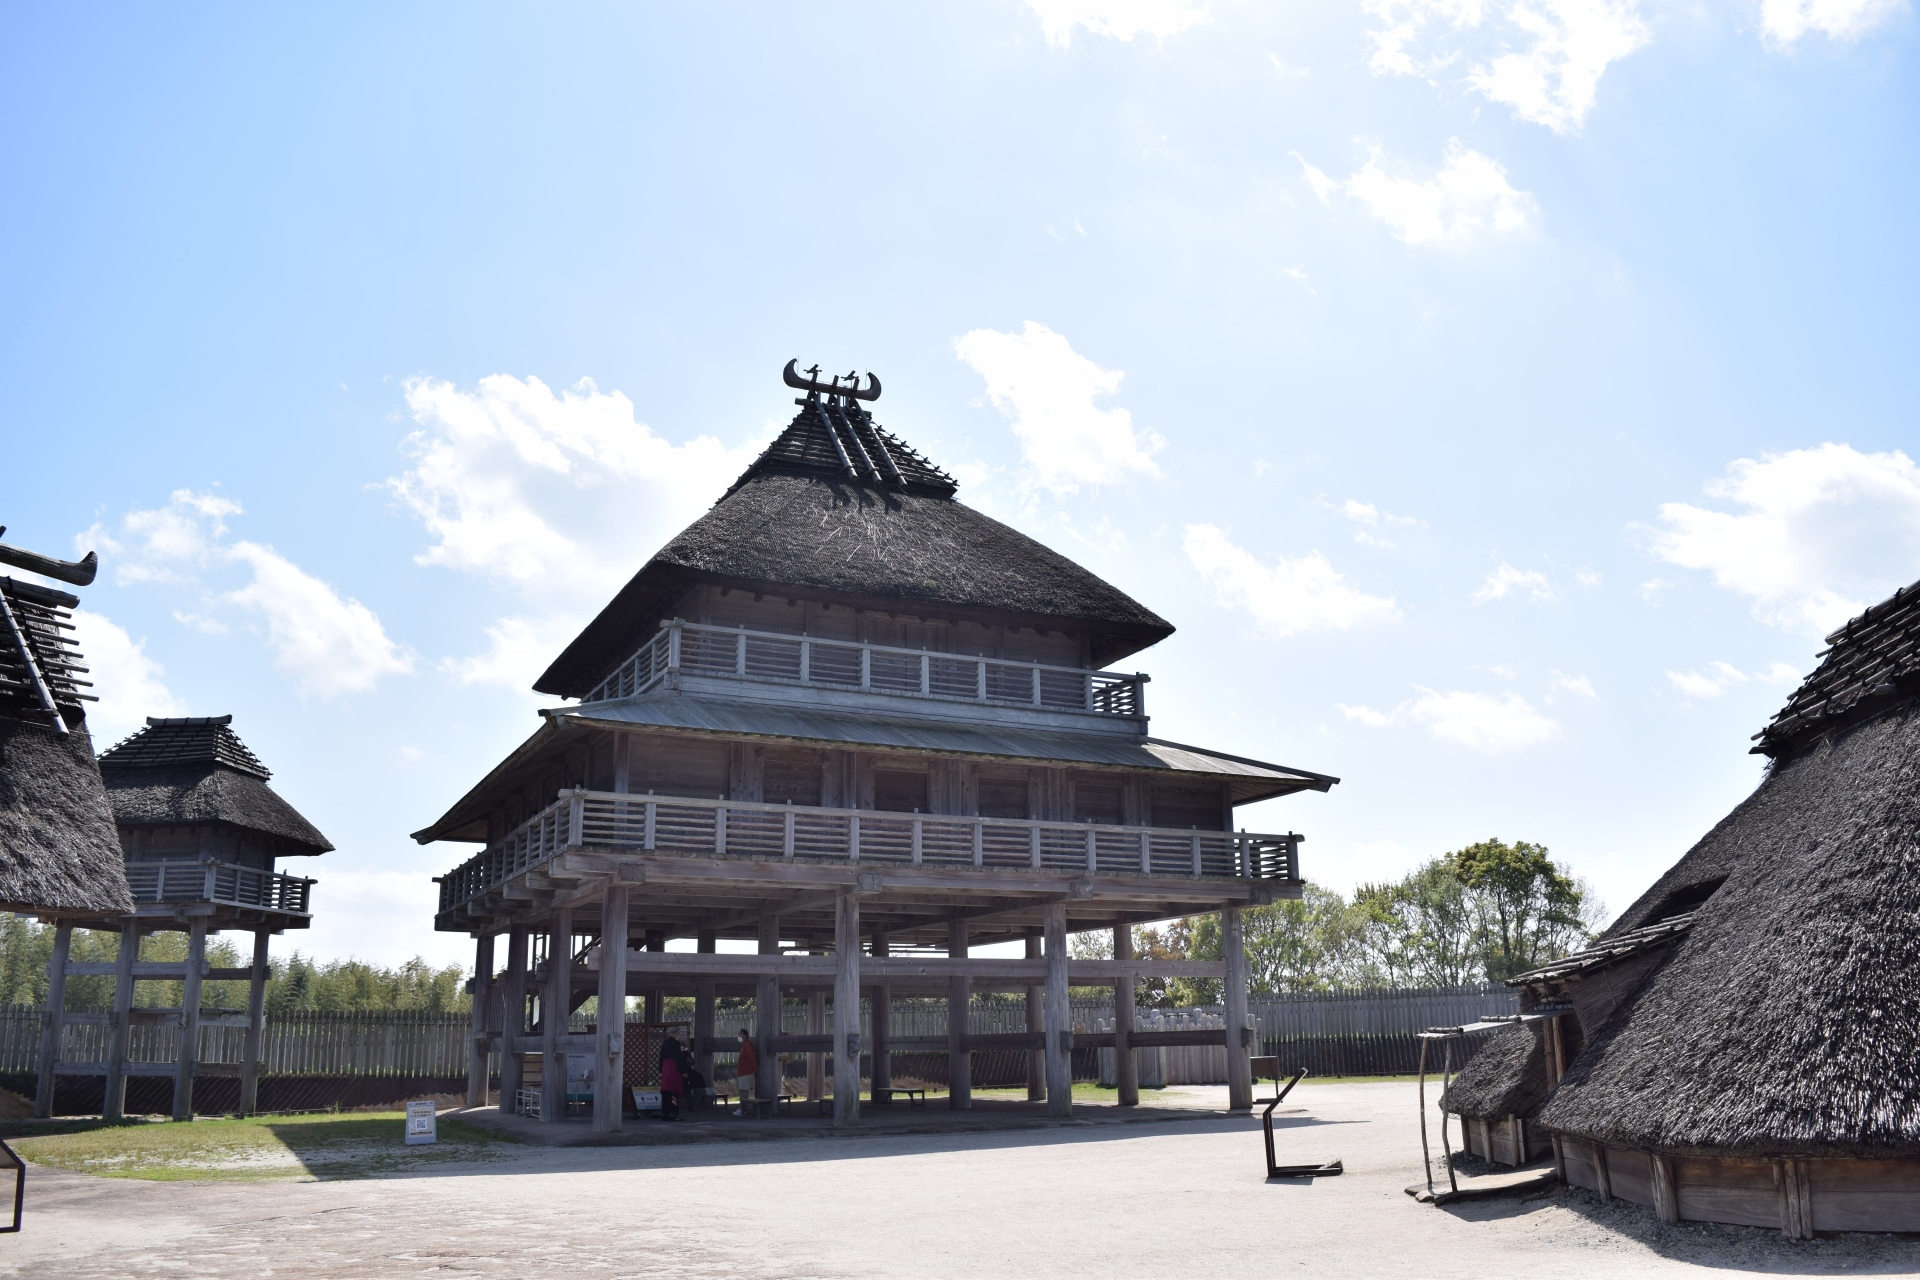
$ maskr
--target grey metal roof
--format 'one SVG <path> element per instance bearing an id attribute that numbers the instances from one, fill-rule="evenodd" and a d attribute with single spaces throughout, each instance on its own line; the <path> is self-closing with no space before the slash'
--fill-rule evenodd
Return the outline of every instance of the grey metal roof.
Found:
<path id="1" fill-rule="evenodd" d="M 550 718 L 606 728 L 653 728 L 767 737 L 806 742 L 942 752 L 1025 761 L 1152 769 L 1245 781 L 1252 793 L 1239 802 L 1310 789 L 1327 791 L 1336 778 L 1157 739 L 1045 731 L 996 726 L 844 715 L 818 710 L 760 705 L 678 696 L 607 706 L 546 711 Z"/>

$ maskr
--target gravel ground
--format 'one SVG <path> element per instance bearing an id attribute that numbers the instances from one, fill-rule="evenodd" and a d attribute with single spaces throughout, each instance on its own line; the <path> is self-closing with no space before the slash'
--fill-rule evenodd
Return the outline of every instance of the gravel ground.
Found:
<path id="1" fill-rule="evenodd" d="M 511 1156 L 375 1180 L 268 1183 L 141 1182 L 31 1169 L 25 1232 L 0 1245 L 0 1274 L 64 1277 L 150 1276 L 879 1277 L 1287 1275 L 1315 1277 L 1668 1276 L 1743 1271 L 1771 1274 L 1920 1274 L 1920 1238 L 1848 1236 L 1790 1245 L 1768 1230 L 1659 1224 L 1645 1211 L 1570 1190 L 1435 1209 L 1414 1203 L 1402 1190 L 1420 1174 L 1413 1085 L 1393 1083 L 1304 1086 L 1287 1101 L 1304 1105 L 1280 1127 L 1282 1160 L 1344 1159 L 1347 1175 L 1316 1182 L 1266 1185 L 1258 1125 L 1225 1120 L 991 1134 L 916 1135 L 659 1148 L 513 1148 Z"/>

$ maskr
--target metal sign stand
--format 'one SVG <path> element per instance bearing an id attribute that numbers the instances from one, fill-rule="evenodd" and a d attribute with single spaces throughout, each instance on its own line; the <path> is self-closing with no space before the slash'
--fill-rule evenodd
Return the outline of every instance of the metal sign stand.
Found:
<path id="1" fill-rule="evenodd" d="M 1316 1165 L 1296 1165 L 1280 1166 L 1276 1164 L 1275 1145 L 1272 1116 L 1275 1109 L 1297 1083 L 1307 1075 L 1306 1068 L 1300 1068 L 1282 1089 L 1276 1076 L 1276 1096 L 1265 1105 L 1262 1117 L 1265 1141 L 1267 1176 L 1268 1180 L 1283 1178 L 1307 1178 L 1337 1176 L 1343 1173 L 1343 1162 L 1338 1160 Z"/>

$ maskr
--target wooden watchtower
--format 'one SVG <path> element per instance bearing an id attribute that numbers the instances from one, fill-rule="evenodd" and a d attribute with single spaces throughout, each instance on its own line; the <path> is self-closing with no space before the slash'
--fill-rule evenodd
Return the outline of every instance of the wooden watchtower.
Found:
<path id="1" fill-rule="evenodd" d="M 655 554 L 533 686 L 574 703 L 543 710 L 541 727 L 416 839 L 470 841 L 483 848 L 441 877 L 437 929 L 472 933 L 477 944 L 472 1102 L 485 1103 L 487 1050 L 502 1051 L 502 1107 L 520 1110 L 523 1066 L 591 1053 L 597 1082 L 622 1081 L 622 1034 L 570 1035 L 565 1013 L 596 993 L 602 1010 L 625 1009 L 629 987 L 695 997 L 694 1053 L 704 1061 L 733 1042 L 713 1035 L 716 995 L 754 994 L 761 1061 L 786 1053 L 832 1054 L 836 1123 L 858 1124 L 861 1054 L 870 1052 L 875 1090 L 887 1087 L 891 1052 L 934 1048 L 890 1036 L 889 1002 L 896 993 L 948 996 L 951 1105 L 969 1106 L 970 1054 L 986 1049 L 1027 1049 L 1052 1114 L 1071 1114 L 1069 1048 L 1096 1042 L 1118 1049 L 1122 1102 L 1132 1101 L 1132 982 L 1145 973 L 1224 978 L 1231 1089 L 1233 1106 L 1251 1105 L 1241 909 L 1301 893 L 1297 835 L 1235 832 L 1236 805 L 1331 786 L 1337 779 L 1159 739 L 1148 731 L 1145 675 L 1111 668 L 1174 630 L 1145 606 L 1050 549 L 955 501 L 955 481 L 873 420 L 879 382 L 805 377 L 787 366 L 800 412 L 709 512 Z M 1132 923 L 1222 910 L 1225 960 L 1151 963 L 1131 958 Z M 1025 991 L 1029 1033 L 970 1036 L 965 1019 L 970 990 Z M 1070 1033 L 1068 984 L 1114 984 L 1119 1027 L 1100 1038 Z M 781 995 L 832 992 L 832 1033 L 781 1035 Z M 1113 929 L 1116 960 L 1068 962 L 1069 931 Z M 543 1068 L 536 1108 L 547 1122 L 563 1115 L 566 1071 Z M 622 1126 L 621 1089 L 595 1089 L 594 1127 Z M 973 946 L 1022 941 L 1024 958 L 970 958 Z M 859 1043 L 861 995 L 872 996 L 871 1044 Z M 754 954 L 716 953 L 719 939 L 750 940 Z M 494 938 L 506 934 L 506 965 L 495 979 Z M 769 1098 L 779 1084 L 763 1069 L 757 1090 Z M 693 939 L 696 952 L 668 951 L 670 939 Z"/>
<path id="2" fill-rule="evenodd" d="M 145 728 L 103 754 L 98 761 L 122 855 L 130 909 L 87 922 L 120 931 L 118 958 L 112 965 L 69 965 L 65 945 L 58 945 L 50 969 L 50 989 L 62 991 L 67 975 L 111 972 L 116 980 L 106 1058 L 95 1063 L 58 1060 L 62 1022 L 90 1016 L 63 1014 L 60 999 L 50 999 L 48 1040 L 41 1067 L 41 1113 L 49 1113 L 56 1076 L 104 1076 L 103 1114 L 111 1120 L 124 1113 L 126 1079 L 131 1075 L 162 1075 L 174 1078 L 172 1113 L 177 1120 L 192 1116 L 194 1082 L 198 1075 L 239 1075 L 239 1110 L 256 1110 L 271 936 L 310 925 L 311 879 L 277 869 L 280 858 L 317 856 L 334 848 L 318 830 L 267 785 L 271 773 L 231 729 L 232 716 L 212 717 L 148 718 Z M 230 969 L 207 968 L 205 939 L 224 930 L 250 931 L 254 941 L 250 966 Z M 134 1026 L 178 1026 L 178 1051 L 173 1062 L 134 1061 L 129 1052 Z M 199 1061 L 200 1027 L 212 1025 L 245 1027 L 240 1064 Z M 189 938 L 184 963 L 138 961 L 141 937 L 159 931 L 183 931 Z M 247 1010 L 202 1010 L 203 982 L 248 981 Z M 184 997 L 179 1008 L 135 1008 L 135 983 L 142 981 L 180 981 Z"/>

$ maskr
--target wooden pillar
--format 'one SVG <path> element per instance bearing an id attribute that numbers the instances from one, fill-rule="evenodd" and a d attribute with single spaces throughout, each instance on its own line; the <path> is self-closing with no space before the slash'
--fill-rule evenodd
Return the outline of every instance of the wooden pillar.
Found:
<path id="1" fill-rule="evenodd" d="M 37 1087 L 35 1101 L 35 1117 L 44 1119 L 52 1117 L 56 1082 L 56 1068 L 62 1046 L 67 965 L 70 955 L 72 924 L 61 920 L 56 925 L 53 951 L 48 964 L 48 995 L 42 1033 Z"/>
<path id="2" fill-rule="evenodd" d="M 1122 974 L 1116 978 L 1114 990 L 1115 1074 L 1118 1106 L 1137 1106 L 1139 1101 L 1138 1073 L 1131 1045 L 1131 1036 L 1134 1030 L 1135 982 L 1132 974 Z M 1118 962 L 1134 959 L 1130 924 L 1124 922 L 1114 926 L 1114 957 Z"/>
<path id="3" fill-rule="evenodd" d="M 1677 1203 L 1677 1186 L 1671 1157 L 1660 1154 L 1652 1154 L 1651 1159 L 1654 1206 L 1660 1221 L 1668 1223 L 1676 1223 L 1680 1221 Z"/>
<path id="4" fill-rule="evenodd" d="M 507 1114 L 519 1114 L 519 1094 L 523 1081 L 523 1058 L 515 1042 L 526 1033 L 528 928 L 515 924 L 508 931 L 508 950 L 502 1004 L 500 1110 Z"/>
<path id="5" fill-rule="evenodd" d="M 1230 1110 L 1250 1110 L 1252 1106 L 1252 1080 L 1246 1029 L 1248 1018 L 1247 975 L 1242 914 L 1239 908 L 1225 908 L 1222 913 L 1222 940 L 1226 972 L 1224 987 L 1227 1068 Z"/>
<path id="6" fill-rule="evenodd" d="M 559 1038 L 568 1034 L 571 976 L 572 908 L 556 908 L 549 922 L 548 963 L 545 988 L 542 999 L 543 1048 L 541 1103 L 541 1122 L 550 1123 L 564 1119 L 566 1106 L 567 1063 Z"/>
<path id="7" fill-rule="evenodd" d="M 487 1105 L 489 1089 L 489 1044 L 486 1034 L 486 1022 L 489 986 L 492 978 L 494 945 L 492 934 L 483 934 L 476 939 L 476 957 L 470 989 L 471 995 L 468 1046 L 469 1063 L 466 1104 L 469 1108 Z"/>
<path id="8" fill-rule="evenodd" d="M 121 930 L 116 965 L 114 1001 L 111 1019 L 103 1110 L 103 1118 L 112 1121 L 124 1118 L 125 1070 L 130 1038 L 130 1017 L 133 999 L 133 968 L 140 946 L 140 932 L 134 920 L 128 920 Z"/>
<path id="9" fill-rule="evenodd" d="M 883 982 L 872 988 L 870 1023 L 871 1047 L 870 1087 L 875 1097 L 882 1097 L 882 1091 L 891 1089 L 891 986 Z M 875 959 L 885 959 L 890 953 L 890 939 L 885 931 L 875 931 L 872 937 L 872 954 Z"/>
<path id="10" fill-rule="evenodd" d="M 207 924 L 204 917 L 194 919 L 189 926 L 189 938 L 181 1013 L 182 1018 L 176 1062 L 175 1085 L 172 1112 L 174 1121 L 191 1120 L 194 1079 L 197 1065 L 201 994 Z"/>
<path id="11" fill-rule="evenodd" d="M 818 1052 L 809 1052 L 807 1056 L 807 1101 L 816 1103 L 826 1098 L 824 1069 L 826 1055 Z M 827 1033 L 825 1013 L 826 1005 L 825 991 L 815 989 L 808 996 L 807 1019 L 807 1035 L 820 1036 Z"/>
<path id="12" fill-rule="evenodd" d="M 625 883 L 610 884 L 604 892 L 600 935 L 600 967 L 597 1003 L 593 1129 L 597 1132 L 618 1132 L 622 1127 L 624 1096 L 624 1058 L 626 1023 L 629 888 Z"/>
<path id="13" fill-rule="evenodd" d="M 861 940 L 858 899 L 849 892 L 839 898 L 836 906 L 834 1014 L 834 1122 L 837 1127 L 851 1127 L 860 1124 L 860 960 Z"/>
<path id="14" fill-rule="evenodd" d="M 712 1084 L 714 1053 L 708 1043 L 715 1034 L 715 981 L 711 978 L 696 979 L 693 1036 L 693 1051 L 696 1069 Z M 715 934 L 709 930 L 697 933 L 697 951 L 701 954 L 714 954 L 716 945 Z"/>
<path id="15" fill-rule="evenodd" d="M 755 1098 L 764 1101 L 774 1100 L 781 1091 L 781 1066 L 772 1044 L 781 1034 L 781 991 L 777 975 L 763 974 L 757 979 L 755 1006 L 755 1037 L 759 1068 L 755 1080 Z M 762 955 L 778 955 L 780 927 L 778 916 L 762 917 L 759 926 L 758 953 Z"/>
<path id="16" fill-rule="evenodd" d="M 950 978 L 948 997 L 948 1046 L 949 1108 L 954 1109 L 971 1109 L 971 1056 L 965 1044 L 970 1030 L 969 1023 L 971 980 L 963 976 Z M 968 929 L 965 921 L 954 921 L 949 924 L 948 954 L 950 958 L 965 959 L 968 954 Z"/>
<path id="17" fill-rule="evenodd" d="M 647 989 L 644 996 L 643 1017 L 646 1022 L 657 1023 L 664 1021 L 664 991 L 657 987 Z M 656 953 L 665 953 L 667 937 L 663 931 L 649 930 L 646 941 L 646 951 Z"/>
<path id="18" fill-rule="evenodd" d="M 242 1113 L 250 1115 L 258 1110 L 258 1090 L 264 1047 L 264 1011 L 265 989 L 270 972 L 269 953 L 272 933 L 264 928 L 254 932 L 254 947 L 249 979 L 248 1018 L 243 1049 L 240 1106 Z M 485 1088 L 485 1074 L 481 1088 Z"/>
<path id="19" fill-rule="evenodd" d="M 1043 1049 L 1032 1049 L 1027 1052 L 1027 1089 L 1029 1102 L 1043 1102 L 1046 1097 L 1045 1073 L 1046 1055 Z M 1026 1030 L 1031 1034 L 1042 1034 L 1045 1027 L 1043 1009 L 1044 985 L 1029 985 L 1026 990 Z M 1030 960 L 1042 958 L 1042 938 L 1036 934 L 1030 934 L 1025 939 L 1024 957 Z"/>
<path id="20" fill-rule="evenodd" d="M 1066 1118 L 1072 1116 L 1068 960 L 1065 906 L 1060 903 L 1049 903 L 1044 909 L 1045 958 L 1047 963 L 1044 1016 L 1045 1022 L 1045 1068 L 1048 1112 L 1051 1116 Z"/>

